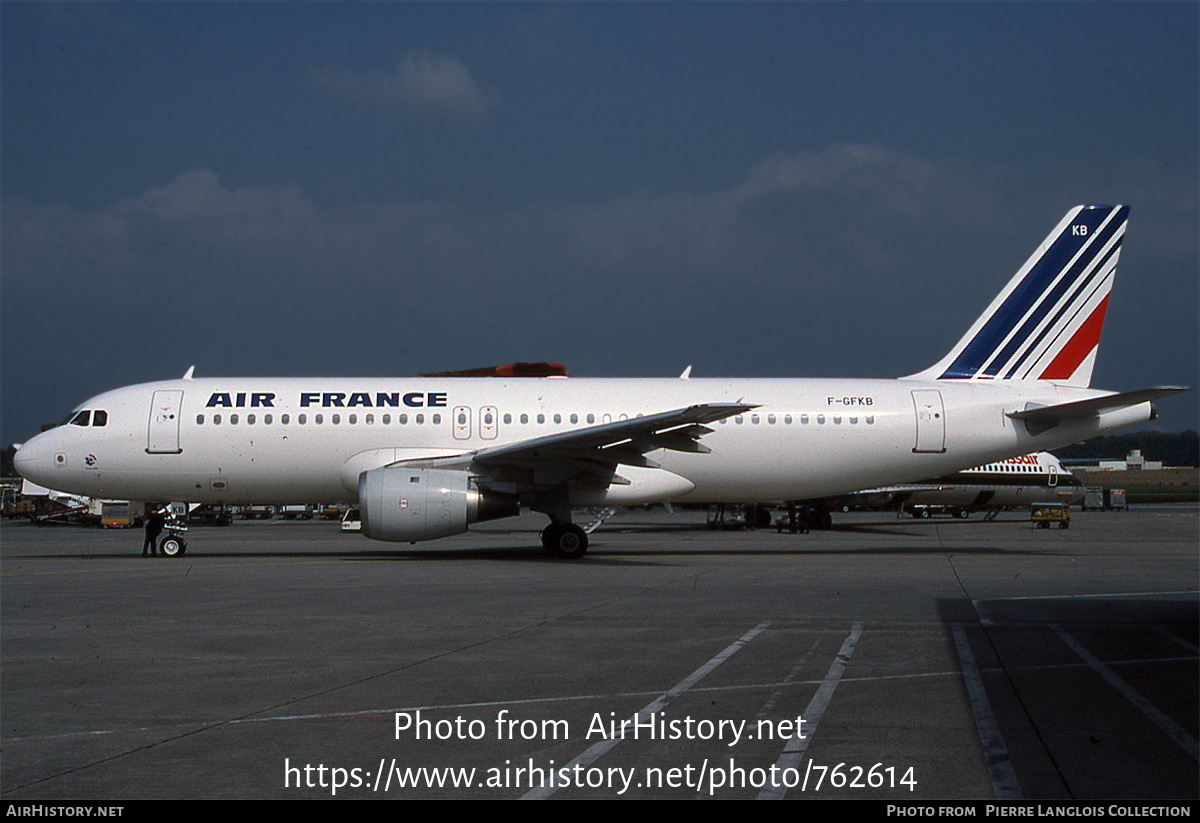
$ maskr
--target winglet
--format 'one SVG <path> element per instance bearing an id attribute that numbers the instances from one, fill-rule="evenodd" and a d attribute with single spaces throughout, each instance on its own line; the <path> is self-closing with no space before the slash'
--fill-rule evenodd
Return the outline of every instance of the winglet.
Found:
<path id="1" fill-rule="evenodd" d="M 922 379 L 1010 380 L 1048 380 L 1075 387 L 1088 387 L 1129 213 L 1128 206 L 1078 206 L 1069 211 L 948 355 L 934 366 L 910 377 Z"/>
<path id="2" fill-rule="evenodd" d="M 185 380 L 189 380 L 193 379 L 193 375 L 195 367 L 193 364 L 189 368 L 183 376 L 182 379 Z"/>

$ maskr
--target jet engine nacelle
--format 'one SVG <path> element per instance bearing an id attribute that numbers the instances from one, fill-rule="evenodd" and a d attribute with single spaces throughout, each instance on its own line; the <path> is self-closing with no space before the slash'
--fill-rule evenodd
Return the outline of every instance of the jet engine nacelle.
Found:
<path id="1" fill-rule="evenodd" d="M 462 471 L 385 467 L 361 473 L 359 480 L 359 502 L 363 535 L 376 540 L 413 542 L 434 539 L 465 532 L 469 524 L 519 514 L 517 498 L 479 489 L 471 481 L 471 475 Z"/>

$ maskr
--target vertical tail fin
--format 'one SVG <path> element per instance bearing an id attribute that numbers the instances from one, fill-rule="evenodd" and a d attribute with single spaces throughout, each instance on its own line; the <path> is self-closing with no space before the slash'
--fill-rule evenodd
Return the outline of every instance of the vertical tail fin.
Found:
<path id="1" fill-rule="evenodd" d="M 1070 210 L 949 354 L 932 367 L 911 377 L 926 379 L 969 379 L 1051 380 L 1072 386 L 1085 387 L 1090 383 L 1095 357 L 1128 216 L 1128 206 L 1078 206 Z"/>

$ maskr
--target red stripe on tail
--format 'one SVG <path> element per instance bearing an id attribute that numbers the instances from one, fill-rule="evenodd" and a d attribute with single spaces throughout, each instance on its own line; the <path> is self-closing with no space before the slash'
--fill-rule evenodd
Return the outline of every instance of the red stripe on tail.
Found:
<path id="1" fill-rule="evenodd" d="M 1109 296 L 1107 294 L 1103 300 L 1049 365 L 1039 378 L 1046 380 L 1065 380 L 1072 376 L 1086 357 L 1095 349 L 1098 344 L 1105 316 Z"/>

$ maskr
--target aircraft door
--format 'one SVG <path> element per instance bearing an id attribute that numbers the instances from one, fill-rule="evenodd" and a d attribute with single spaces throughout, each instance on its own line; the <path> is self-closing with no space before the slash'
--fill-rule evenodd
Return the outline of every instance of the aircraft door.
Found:
<path id="1" fill-rule="evenodd" d="M 453 428 L 454 438 L 458 440 L 465 440 L 470 438 L 471 434 L 471 412 L 470 407 L 460 406 L 453 409 Z"/>
<path id="2" fill-rule="evenodd" d="M 480 437 L 486 440 L 496 439 L 498 430 L 497 421 L 498 414 L 495 406 L 485 406 L 480 409 Z"/>
<path id="3" fill-rule="evenodd" d="M 182 452 L 180 444 L 180 425 L 183 390 L 160 390 L 153 393 L 148 426 L 148 439 L 146 451 L 152 454 L 177 454 Z"/>
<path id="4" fill-rule="evenodd" d="M 945 453 L 945 413 L 941 393 L 937 390 L 919 390 L 912 393 L 916 417 L 916 441 L 913 453 Z"/>

